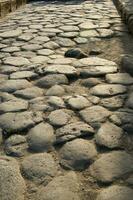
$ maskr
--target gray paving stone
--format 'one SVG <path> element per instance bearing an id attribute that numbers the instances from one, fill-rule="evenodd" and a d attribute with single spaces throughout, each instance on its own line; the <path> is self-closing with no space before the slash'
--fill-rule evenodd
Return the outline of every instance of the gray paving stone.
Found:
<path id="1" fill-rule="evenodd" d="M 37 125 L 28 132 L 27 138 L 28 144 L 30 149 L 36 152 L 47 152 L 51 150 L 52 148 L 52 146 L 55 141 L 54 128 L 53 130 L 52 126 L 47 123 L 41 123 Z"/>
<path id="2" fill-rule="evenodd" d="M 4 64 L 16 66 L 21 66 L 30 64 L 29 60 L 27 58 L 21 57 L 7 57 L 6 59 L 5 57 Z"/>
<path id="3" fill-rule="evenodd" d="M 43 48 L 42 47 L 42 46 L 38 44 L 27 44 L 21 47 L 23 49 L 21 50 L 32 51 L 36 51 Z"/>
<path id="4" fill-rule="evenodd" d="M 52 73 L 52 74 L 56 73 L 68 75 L 77 75 L 77 71 L 76 68 L 72 67 L 74 66 L 68 65 L 52 65 L 48 66 L 43 70 L 47 73 Z"/>
<path id="5" fill-rule="evenodd" d="M 24 200 L 25 196 L 24 197 L 26 190 L 26 186 L 24 180 L 21 175 L 20 173 L 19 166 L 16 160 L 12 158 L 5 156 L 1 156 L 0 163 L 0 184 L 1 182 L 0 191 L 1 189 L 0 195 L 0 199 L 3 200 L 7 199 L 10 200 Z"/>
<path id="6" fill-rule="evenodd" d="M 72 109 L 76 110 L 80 110 L 85 108 L 91 106 L 91 104 L 85 97 L 81 96 L 76 96 L 78 97 L 73 97 L 68 100 L 68 104 Z"/>
<path id="7" fill-rule="evenodd" d="M 79 31 L 79 28 L 76 26 L 60 26 L 60 29 L 64 31 L 64 32 L 68 32 Z"/>
<path id="8" fill-rule="evenodd" d="M 85 30 L 80 32 L 80 37 L 86 37 L 84 38 L 94 37 L 98 37 L 99 35 L 97 31 L 95 30 Z"/>
<path id="9" fill-rule="evenodd" d="M 20 72 L 15 72 L 10 75 L 10 79 L 22 79 L 26 78 L 30 79 L 34 78 L 38 76 L 37 74 L 31 71 L 18 71 Z"/>
<path id="10" fill-rule="evenodd" d="M 98 195 L 96 199 L 97 200 L 121 200 L 123 199 L 124 200 L 124 199 L 128 200 L 132 200 L 133 190 L 131 188 L 124 186 L 115 185 L 111 186 L 107 188 L 102 190 Z"/>
<path id="11" fill-rule="evenodd" d="M 32 86 L 32 84 L 28 81 L 24 79 L 20 79 L 22 80 L 7 80 L 3 82 L 2 83 L 0 87 L 0 91 L 5 92 L 10 92 L 8 93 L 12 92 L 15 92 L 17 90 L 24 89 Z"/>
<path id="12" fill-rule="evenodd" d="M 40 49 L 42 50 L 38 50 L 37 53 L 39 55 L 48 56 L 54 54 L 54 51 L 50 49 Z"/>
<path id="13" fill-rule="evenodd" d="M 105 107 L 109 109 L 117 109 L 123 107 L 125 100 L 126 96 L 124 95 L 116 95 L 118 96 L 114 96 L 109 98 L 105 98 L 101 99 L 101 100 L 100 104 Z"/>
<path id="14" fill-rule="evenodd" d="M 46 153 L 39 153 L 27 157 L 23 160 L 22 165 L 22 170 L 25 177 L 34 182 L 38 184 L 43 184 L 45 186 L 50 182 L 57 173 L 57 166 L 53 158 L 50 154 Z"/>
<path id="15" fill-rule="evenodd" d="M 75 139 L 75 140 L 68 142 L 61 148 L 59 153 L 60 157 L 60 162 L 63 167 L 73 170 L 83 170 L 91 163 L 93 159 L 97 154 L 96 148 L 95 148 L 94 144 L 93 144 L 86 140 L 82 139 Z"/>
<path id="16" fill-rule="evenodd" d="M 58 44 L 62 47 L 70 47 L 75 45 L 75 42 L 68 38 L 64 38 L 60 37 L 56 39 L 56 43 Z"/>
<path id="17" fill-rule="evenodd" d="M 122 178 L 125 174 L 133 172 L 133 160 L 132 156 L 124 151 L 115 151 L 108 153 L 104 154 L 97 160 L 91 165 L 90 170 L 92 176 L 93 176 L 99 181 L 106 183 L 112 182 L 117 179 Z"/>
<path id="18" fill-rule="evenodd" d="M 119 73 L 115 74 L 110 74 L 106 75 L 106 81 L 109 83 L 115 84 L 113 83 L 118 84 L 128 85 L 133 84 L 133 78 L 127 73 Z"/>
<path id="19" fill-rule="evenodd" d="M 21 35 L 22 31 L 19 29 L 15 29 L 17 30 L 12 30 L 1 33 L 0 32 L 0 37 L 5 38 L 9 38 L 16 37 L 20 35 Z"/>
<path id="20" fill-rule="evenodd" d="M 79 121 L 80 122 L 75 122 L 68 124 L 63 127 L 60 128 L 56 130 L 56 142 L 59 143 L 66 142 L 73 139 L 80 137 L 89 136 L 94 134 L 94 129 L 89 125 L 83 122 Z"/>
<path id="21" fill-rule="evenodd" d="M 56 108 L 65 108 L 65 104 L 62 98 L 60 97 L 54 96 L 50 96 L 48 100 L 48 103 L 52 106 Z"/>
<path id="22" fill-rule="evenodd" d="M 56 86 L 53 86 L 49 89 L 47 91 L 45 95 L 50 96 L 63 96 L 65 92 L 64 88 L 63 87 L 59 85 L 54 85 Z"/>

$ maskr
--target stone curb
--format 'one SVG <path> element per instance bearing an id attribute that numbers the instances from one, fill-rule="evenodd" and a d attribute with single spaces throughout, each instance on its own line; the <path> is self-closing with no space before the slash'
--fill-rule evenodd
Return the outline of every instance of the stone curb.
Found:
<path id="1" fill-rule="evenodd" d="M 116 5 L 117 8 L 122 18 L 127 25 L 130 32 L 133 34 L 133 0 L 113 0 L 115 5 Z"/>
<path id="2" fill-rule="evenodd" d="M 9 13 L 14 11 L 21 6 L 26 4 L 27 0 L 0 0 L 0 18 L 3 18 L 4 17 Z"/>

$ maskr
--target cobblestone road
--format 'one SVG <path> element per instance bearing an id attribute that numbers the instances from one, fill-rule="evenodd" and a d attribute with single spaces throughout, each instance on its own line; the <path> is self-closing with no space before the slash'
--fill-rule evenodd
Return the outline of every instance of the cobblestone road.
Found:
<path id="1" fill-rule="evenodd" d="M 132 133 L 133 129 L 133 79 L 131 75 L 133 75 L 133 59 L 129 56 L 124 56 L 120 62 L 122 54 L 133 54 L 133 40 L 125 26 L 123 24 L 111 0 L 99 1 L 91 1 L 45 2 L 37 2 L 28 4 L 23 8 L 10 15 L 5 19 L 0 22 L 0 94 L 1 101 L 0 110 L 0 141 L 1 145 L 0 168 L 0 200 L 132 200 L 133 194 L 133 137 Z"/>

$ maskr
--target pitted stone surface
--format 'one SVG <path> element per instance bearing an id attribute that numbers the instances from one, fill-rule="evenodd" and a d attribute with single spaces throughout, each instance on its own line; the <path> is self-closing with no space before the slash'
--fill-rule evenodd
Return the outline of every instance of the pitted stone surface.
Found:
<path id="1" fill-rule="evenodd" d="M 40 153 L 42 154 L 37 154 L 29 156 L 24 159 L 22 163 L 22 170 L 24 174 L 28 179 L 33 181 L 38 184 L 41 184 L 41 182 L 44 186 L 48 184 L 57 173 L 57 166 L 53 158 L 50 154 L 46 153 Z"/>

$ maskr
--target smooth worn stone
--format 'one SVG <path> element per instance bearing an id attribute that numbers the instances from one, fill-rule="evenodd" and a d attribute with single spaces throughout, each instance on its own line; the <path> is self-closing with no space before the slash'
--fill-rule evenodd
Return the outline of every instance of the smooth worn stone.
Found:
<path id="1" fill-rule="evenodd" d="M 90 87 L 89 88 L 96 85 L 101 83 L 99 79 L 97 78 L 89 78 L 81 80 L 81 84 L 86 87 Z"/>
<path id="2" fill-rule="evenodd" d="M 79 28 L 76 26 L 60 26 L 60 29 L 64 31 L 64 32 L 68 32 L 79 31 Z"/>
<path id="3" fill-rule="evenodd" d="M 82 139 L 75 139 L 75 140 L 68 142 L 61 148 L 59 153 L 60 157 L 60 162 L 63 167 L 73 170 L 83 170 L 88 167 L 88 166 L 93 160 L 93 159 L 97 154 L 97 152 L 95 146 L 90 142 L 86 140 Z"/>
<path id="4" fill-rule="evenodd" d="M 115 84 L 113 83 L 118 84 L 128 85 L 133 84 L 133 77 L 132 77 L 127 73 L 119 73 L 115 74 L 110 74 L 106 75 L 106 80 L 108 83 Z"/>
<path id="5" fill-rule="evenodd" d="M 76 45 L 75 44 L 75 42 L 68 38 L 64 38 L 60 37 L 56 39 L 56 43 L 62 47 L 68 47 Z"/>
<path id="6" fill-rule="evenodd" d="M 32 151 L 41 152 L 47 152 L 52 149 L 52 146 L 55 141 L 54 130 L 51 125 L 50 125 L 47 123 L 41 123 L 37 125 L 28 132 L 27 139 L 29 147 Z"/>
<path id="7" fill-rule="evenodd" d="M 122 67 L 125 71 L 133 76 L 133 56 L 131 55 L 126 55 L 125 57 L 124 55 L 121 61 Z"/>
<path id="8" fill-rule="evenodd" d="M 65 108 L 65 104 L 62 98 L 55 96 L 50 96 L 48 100 L 48 102 L 51 106 L 59 108 Z"/>
<path id="9" fill-rule="evenodd" d="M 50 49 L 40 49 L 42 50 L 38 50 L 37 53 L 39 55 L 48 56 L 54 54 L 54 51 Z"/>
<path id="10" fill-rule="evenodd" d="M 39 29 L 43 28 L 43 26 L 38 24 L 33 24 L 28 27 L 31 29 Z"/>
<path id="11" fill-rule="evenodd" d="M 74 66 L 79 67 L 91 66 L 89 67 L 95 66 L 93 67 L 100 66 L 111 67 L 113 66 L 117 67 L 116 63 L 112 61 L 105 59 L 97 57 L 91 56 L 91 57 L 80 59 L 80 60 L 75 62 L 74 65 Z"/>
<path id="12" fill-rule="evenodd" d="M 85 67 L 80 69 L 80 72 L 81 76 L 85 77 L 89 77 L 93 76 L 96 77 L 94 76 L 98 77 L 96 76 L 101 76 L 105 75 L 109 73 L 113 73 L 117 72 L 117 67 L 113 66 L 108 67 L 104 66 L 96 66 L 94 67 Z"/>
<path id="13" fill-rule="evenodd" d="M 98 37 L 99 35 L 97 31 L 95 30 L 85 30 L 80 32 L 80 37 L 86 37 L 84 38 L 88 37 L 86 38 L 91 37 Z"/>
<path id="14" fill-rule="evenodd" d="M 101 182 L 108 183 L 112 182 L 118 179 L 123 177 L 125 175 L 133 172 L 133 159 L 132 155 L 129 154 L 124 151 L 112 151 L 114 152 L 104 154 L 97 160 L 91 165 L 90 169 L 91 175 L 97 179 L 97 180 Z"/>
<path id="15" fill-rule="evenodd" d="M 44 56 L 35 56 L 31 58 L 30 61 L 35 64 L 42 64 L 46 63 L 49 59 L 48 57 Z"/>
<path id="16" fill-rule="evenodd" d="M 109 98 L 105 98 L 101 99 L 101 100 L 100 104 L 105 107 L 109 109 L 117 109 L 123 107 L 124 102 L 126 97 L 125 95 L 116 95 L 118 96 L 114 96 Z"/>
<path id="17" fill-rule="evenodd" d="M 73 32 L 75 31 L 71 32 L 64 32 L 59 34 L 60 37 L 69 38 L 74 38 L 80 34 L 77 32 Z"/>
<path id="18" fill-rule="evenodd" d="M 78 44 L 86 44 L 88 42 L 87 38 L 80 37 L 76 37 L 75 39 L 74 37 L 74 41 Z"/>
<path id="19" fill-rule="evenodd" d="M 0 92 L 0 96 L 1 102 L 3 102 L 16 99 L 16 97 L 13 97 L 15 96 L 6 92 Z"/>
<path id="20" fill-rule="evenodd" d="M 20 51 L 20 48 L 18 47 L 7 47 L 5 48 L 4 48 L 0 51 L 5 52 L 11 53 L 15 52 Z"/>
<path id="21" fill-rule="evenodd" d="M 81 96 L 76 96 L 78 97 L 73 97 L 68 100 L 68 102 L 67 102 L 70 107 L 75 110 L 80 110 L 85 108 L 91 106 L 91 104 L 85 97 Z"/>
<path id="22" fill-rule="evenodd" d="M 79 137 L 90 136 L 94 134 L 94 129 L 89 125 L 83 122 L 79 121 L 80 122 L 74 122 L 66 125 L 56 130 L 56 142 L 58 143 L 62 143 L 67 141 L 72 140 Z"/>
<path id="23" fill-rule="evenodd" d="M 56 58 L 52 60 L 50 60 L 49 59 L 48 64 L 63 65 L 65 64 L 66 65 L 72 65 L 72 64 L 74 60 L 75 59 L 71 58 L 59 57 L 60 58 Z"/>
<path id="24" fill-rule="evenodd" d="M 17 99 L 14 99 L 4 102 L 0 104 L 0 113 L 12 112 L 23 111 L 28 109 L 28 102 L 20 99 L 15 98 Z"/>
<path id="25" fill-rule="evenodd" d="M 32 51 L 36 51 L 43 48 L 42 47 L 42 46 L 38 44 L 27 44 L 21 47 L 23 49 L 21 50 Z"/>
<path id="26" fill-rule="evenodd" d="M 26 33 L 22 34 L 16 39 L 28 42 L 30 40 L 34 37 L 34 35 L 29 33 Z"/>
<path id="27" fill-rule="evenodd" d="M 49 115 L 48 117 L 49 123 L 53 125 L 54 126 L 62 126 L 67 124 L 71 117 L 68 113 L 63 110 L 59 109 L 59 110 L 52 111 Z"/>
<path id="28" fill-rule="evenodd" d="M 108 187 L 105 189 L 101 190 L 101 191 L 98 195 L 96 199 L 97 200 L 132 200 L 133 193 L 133 189 L 130 188 L 126 186 L 113 185 L 113 186 Z"/>
<path id="29" fill-rule="evenodd" d="M 47 73 L 52 73 L 52 74 L 56 73 L 68 75 L 77 75 L 77 71 L 76 68 L 72 67 L 74 66 L 68 65 L 51 65 L 47 67 L 43 70 Z"/>
<path id="30" fill-rule="evenodd" d="M 79 49 L 70 49 L 66 51 L 64 56 L 67 57 L 80 59 L 83 58 L 88 57 L 88 55 Z"/>
<path id="31" fill-rule="evenodd" d="M 2 114 L 0 117 L 0 124 L 1 128 L 7 132 L 8 133 L 9 131 L 9 133 L 21 131 L 25 129 L 27 129 L 33 126 L 35 123 L 43 121 L 42 120 L 42 115 L 41 117 L 40 113 L 36 113 L 36 114 L 30 111 L 26 111 L 24 112 L 8 113 Z"/>
<path id="32" fill-rule="evenodd" d="M 44 93 L 43 89 L 41 89 L 37 87 L 29 87 L 31 88 L 27 88 L 20 90 L 19 90 L 14 93 L 15 96 L 20 97 L 26 99 L 31 99 L 41 96 L 45 95 L 44 94 Z"/>
<path id="33" fill-rule="evenodd" d="M 35 42 L 37 41 L 41 41 L 43 44 L 43 42 L 47 42 L 50 41 L 49 37 L 45 36 L 38 36 L 34 38 Z M 32 41 L 31 40 L 31 42 L 32 42 Z"/>
<path id="34" fill-rule="evenodd" d="M 79 112 L 81 113 L 79 113 L 81 117 L 85 122 L 93 124 L 98 123 L 104 122 L 111 114 L 111 112 L 101 106 L 97 105 L 96 106 L 92 106 L 81 111 Z"/>
<path id="35" fill-rule="evenodd" d="M 118 84 L 99 84 L 95 86 L 91 89 L 90 93 L 97 96 L 106 97 L 116 95 L 125 93 L 127 90 L 125 86 Z"/>
<path id="36" fill-rule="evenodd" d="M 21 57 L 8 57 L 4 59 L 4 64 L 16 66 L 20 67 L 18 66 L 29 65 L 30 64 L 29 60 L 27 58 Z"/>
<path id="37" fill-rule="evenodd" d="M 96 143 L 100 145 L 100 146 L 104 146 L 112 149 L 113 148 L 122 147 L 122 145 L 124 141 L 123 138 L 124 140 L 123 130 L 117 126 L 111 123 L 107 122 L 108 123 L 103 124 L 99 130 L 98 131 L 96 135 L 95 134 Z"/>
<path id="38" fill-rule="evenodd" d="M 44 48 L 54 50 L 59 48 L 60 47 L 57 43 L 53 41 L 49 41 L 49 42 L 43 44 L 43 46 Z"/>
<path id="39" fill-rule="evenodd" d="M 6 140 L 4 145 L 4 149 L 7 155 L 17 157 L 21 157 L 25 155 L 27 151 L 28 147 L 28 145 L 26 141 L 26 138 L 24 136 L 20 135 L 13 135 L 11 136 L 7 139 Z"/>
<path id="40" fill-rule="evenodd" d="M 99 33 L 99 37 L 102 38 L 109 38 L 113 37 L 114 33 L 115 32 L 110 29 L 97 29 L 98 33 Z"/>
<path id="41" fill-rule="evenodd" d="M 0 199 L 3 200 L 24 200 L 25 198 L 26 186 L 23 177 L 21 175 L 19 168 L 19 166 L 16 160 L 12 158 L 5 156 L 0 156 L 0 191 Z"/>
<path id="42" fill-rule="evenodd" d="M 63 96 L 65 92 L 64 88 L 63 87 L 59 85 L 54 85 L 56 86 L 53 86 L 49 89 L 47 91 L 45 95 L 50 96 Z"/>
<path id="43" fill-rule="evenodd" d="M 1 33 L 0 32 L 0 37 L 4 38 L 8 38 L 19 37 L 17 36 L 21 35 L 22 31 L 19 29 L 15 29 L 17 30 L 12 30 Z"/>
<path id="44" fill-rule="evenodd" d="M 0 91 L 5 92 L 10 92 L 8 93 L 12 92 L 15 92 L 17 90 L 24 89 L 32 86 L 32 84 L 28 81 L 24 79 L 20 79 L 22 80 L 7 80 L 2 82 L 0 86 Z"/>
<path id="45" fill-rule="evenodd" d="M 59 84 L 59 85 L 62 84 L 68 84 L 68 80 L 66 76 L 62 74 L 50 74 L 52 75 L 47 75 L 42 78 L 39 79 L 36 83 L 37 86 L 44 88 L 48 88 L 54 85 Z"/>
<path id="46" fill-rule="evenodd" d="M 98 25 L 95 24 L 89 20 L 87 21 L 86 21 L 82 23 L 79 25 L 80 29 L 88 29 L 89 30 L 98 28 Z"/>
<path id="47" fill-rule="evenodd" d="M 34 154 L 25 158 L 22 163 L 22 171 L 24 176 L 28 179 L 38 184 L 43 184 L 45 186 L 50 182 L 57 173 L 57 166 L 53 158 L 50 154 L 46 153 L 37 153 L 39 154 Z"/>
<path id="48" fill-rule="evenodd" d="M 77 173 L 72 172 L 68 172 L 67 174 L 53 178 L 53 179 L 46 187 L 41 189 L 37 191 L 37 193 L 35 197 L 35 199 L 44 200 L 51 200 L 55 199 L 62 200 L 80 200 L 79 193 L 78 195 L 80 188 L 80 183 L 76 174 Z"/>
<path id="49" fill-rule="evenodd" d="M 37 77 L 37 74 L 31 71 L 18 71 L 20 72 L 15 72 L 10 75 L 10 79 L 20 79 L 29 78 L 27 79 L 31 78 L 30 79 Z"/>

